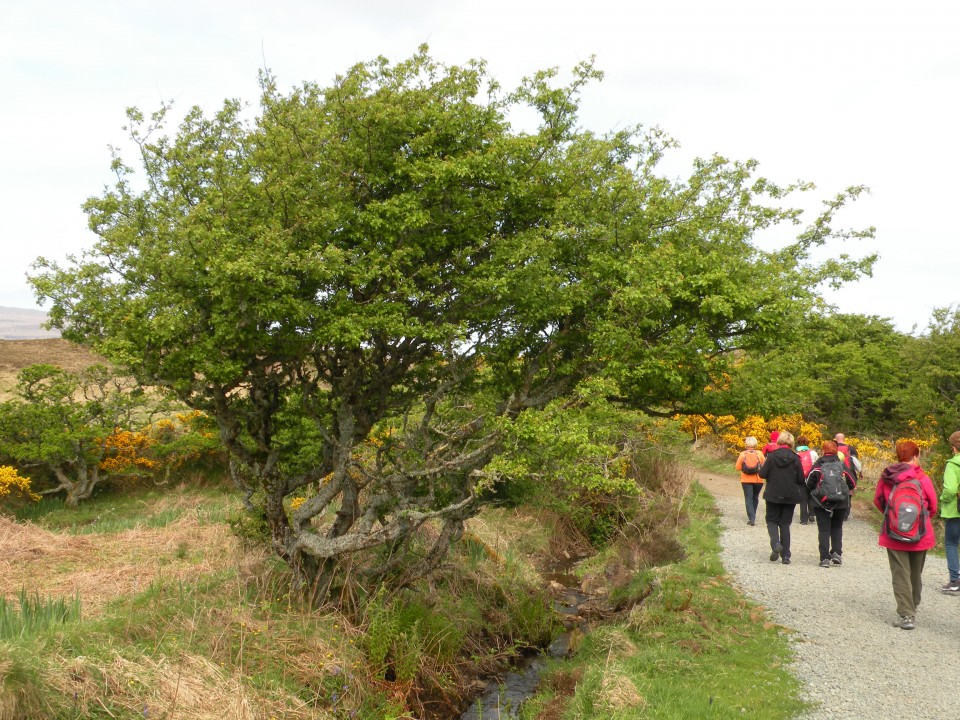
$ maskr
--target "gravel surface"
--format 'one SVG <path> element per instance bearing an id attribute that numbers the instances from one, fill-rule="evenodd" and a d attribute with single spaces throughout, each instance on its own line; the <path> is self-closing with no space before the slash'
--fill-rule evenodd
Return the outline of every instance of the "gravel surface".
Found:
<path id="1" fill-rule="evenodd" d="M 877 543 L 877 532 L 864 521 L 853 517 L 844 525 L 843 566 L 820 569 L 816 525 L 800 526 L 798 509 L 791 530 L 791 565 L 770 561 L 769 539 L 763 519 L 764 501 L 759 502 L 757 526 L 748 526 L 739 481 L 715 475 L 703 475 L 700 480 L 714 495 L 724 523 L 722 560 L 743 594 L 765 607 L 774 621 L 795 631 L 792 635 L 795 657 L 790 669 L 804 684 L 804 698 L 819 706 L 803 720 L 887 720 L 898 717 L 922 720 L 955 716 L 954 708 L 960 669 L 960 598 L 943 595 L 939 589 L 947 580 L 945 558 L 928 553 L 923 577 L 923 600 L 917 611 L 916 628 L 910 632 L 892 626 L 897 617 L 886 553 Z"/>

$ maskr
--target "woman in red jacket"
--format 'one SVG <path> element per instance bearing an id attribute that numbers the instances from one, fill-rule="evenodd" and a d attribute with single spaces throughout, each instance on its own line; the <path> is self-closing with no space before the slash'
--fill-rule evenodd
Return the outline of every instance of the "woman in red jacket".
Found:
<path id="1" fill-rule="evenodd" d="M 932 481 L 919 466 L 919 447 L 913 441 L 901 441 L 895 446 L 898 462 L 885 468 L 877 485 L 874 501 L 875 506 L 882 512 L 886 511 L 895 487 L 903 482 L 916 481 L 919 485 L 920 505 L 916 536 L 907 540 L 896 539 L 896 529 L 889 530 L 886 518 L 881 529 L 878 544 L 887 549 L 894 594 L 897 605 L 898 619 L 893 626 L 906 630 L 914 629 L 916 610 L 921 600 L 921 578 L 927 552 L 936 543 L 931 518 L 937 511 L 937 495 Z"/>

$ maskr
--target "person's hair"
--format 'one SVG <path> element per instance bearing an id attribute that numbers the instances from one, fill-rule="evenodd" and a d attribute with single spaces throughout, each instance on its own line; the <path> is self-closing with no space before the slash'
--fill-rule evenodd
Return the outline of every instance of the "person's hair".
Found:
<path id="1" fill-rule="evenodd" d="M 843 443 L 844 443 L 845 439 L 845 435 L 842 433 L 837 433 L 834 437 L 834 441 L 838 443 L 838 444 Z"/>
<path id="2" fill-rule="evenodd" d="M 803 435 L 801 435 L 796 438 L 796 442 L 797 446 L 809 446 L 809 441 L 807 437 Z"/>
<path id="3" fill-rule="evenodd" d="M 748 448 L 756 448 L 758 443 L 757 438 L 753 436 L 749 436 L 745 438 L 744 445 Z"/>
<path id="4" fill-rule="evenodd" d="M 791 432 L 786 431 L 782 431 L 779 435 L 777 441 L 778 445 L 785 446 L 794 447 L 794 437 Z"/>
<path id="5" fill-rule="evenodd" d="M 954 449 L 960 450 L 960 429 L 949 436 L 949 442 Z"/>
<path id="6" fill-rule="evenodd" d="M 836 455 L 838 452 L 838 448 L 837 443 L 831 440 L 825 440 L 822 444 L 821 450 L 823 455 Z"/>
<path id="7" fill-rule="evenodd" d="M 917 444 L 910 440 L 903 440 L 896 443 L 896 453 L 897 457 L 900 462 L 908 462 L 919 456 L 920 450 Z"/>

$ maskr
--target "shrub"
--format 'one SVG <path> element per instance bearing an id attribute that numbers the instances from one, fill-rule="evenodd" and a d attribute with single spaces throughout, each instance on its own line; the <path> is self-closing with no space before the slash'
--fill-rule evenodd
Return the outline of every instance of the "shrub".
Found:
<path id="1" fill-rule="evenodd" d="M 0 466 L 0 498 L 5 498 L 9 496 L 24 498 L 34 501 L 39 501 L 40 496 L 32 491 L 30 479 L 21 476 L 15 468 L 8 466 Z"/>

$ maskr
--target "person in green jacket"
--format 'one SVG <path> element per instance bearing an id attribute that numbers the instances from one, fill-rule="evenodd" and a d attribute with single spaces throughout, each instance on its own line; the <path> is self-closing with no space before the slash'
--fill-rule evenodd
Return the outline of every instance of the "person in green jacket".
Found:
<path id="1" fill-rule="evenodd" d="M 960 596 L 960 507 L 958 507 L 958 488 L 960 488 L 960 430 L 951 434 L 949 440 L 954 456 L 948 460 L 945 466 L 943 480 L 943 489 L 940 500 L 940 515 L 944 522 L 944 541 L 949 580 L 940 590 L 946 594 Z"/>

